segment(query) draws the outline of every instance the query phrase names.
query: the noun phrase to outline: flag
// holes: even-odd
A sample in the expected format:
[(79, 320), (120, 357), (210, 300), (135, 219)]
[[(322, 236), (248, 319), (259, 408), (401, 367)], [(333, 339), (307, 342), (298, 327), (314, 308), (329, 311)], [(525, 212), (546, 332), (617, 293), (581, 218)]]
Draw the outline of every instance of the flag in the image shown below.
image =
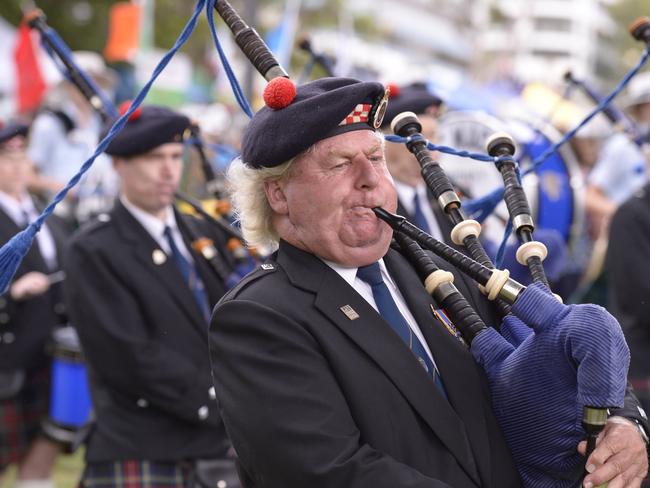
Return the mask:
[(31, 29), (26, 23), (22, 23), (17, 32), (17, 40), (14, 51), (16, 90), (16, 104), (18, 113), (25, 113), (36, 109), (40, 104), (47, 87), (38, 62), (36, 51), (34, 47), (31, 35)]
[(140, 28), (140, 22), (142, 11), (141, 5), (129, 2), (119, 2), (114, 4), (110, 7), (109, 18), (109, 30), (107, 43), (104, 52), (104, 57), (109, 63), (113, 62), (123, 61), (134, 62), (139, 45)]

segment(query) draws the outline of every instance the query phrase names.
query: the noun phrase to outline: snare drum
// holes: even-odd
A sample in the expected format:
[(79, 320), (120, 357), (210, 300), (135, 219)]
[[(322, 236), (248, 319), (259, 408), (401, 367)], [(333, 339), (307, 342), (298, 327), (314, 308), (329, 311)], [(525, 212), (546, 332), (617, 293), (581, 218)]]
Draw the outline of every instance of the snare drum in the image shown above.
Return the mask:
[(87, 432), (92, 420), (92, 408), (88, 385), (86, 368), (76, 331), (70, 325), (55, 330), (53, 337), (52, 351), (53, 355), (49, 415), (43, 423), (43, 429), (46, 436), (62, 444), (69, 453), (81, 444)]
[[(583, 183), (576, 158), (569, 146), (565, 145), (537, 167), (535, 172), (523, 178), (523, 186), (529, 200), (536, 227), (557, 230), (571, 248), (581, 235), (584, 217), (583, 198)], [(482, 112), (465, 112), (459, 111), (446, 113), (440, 118), (436, 143), (464, 150), (486, 154), (485, 141), (495, 132), (504, 131), (510, 134), (517, 143), (515, 158), (520, 162), (522, 173), (530, 167), (533, 160), (560, 139), (560, 133), (546, 124), (540, 124), (538, 128), (530, 121), (511, 120), (503, 121)], [(504, 185), (502, 177), (494, 164), (440, 153), (437, 158), (451, 179), (461, 187), (468, 190), (471, 198), (481, 197)], [(498, 243), (503, 239), (504, 225), (508, 218), (507, 208), (503, 202), (495, 209), (495, 216), (486, 220), (485, 237)]]

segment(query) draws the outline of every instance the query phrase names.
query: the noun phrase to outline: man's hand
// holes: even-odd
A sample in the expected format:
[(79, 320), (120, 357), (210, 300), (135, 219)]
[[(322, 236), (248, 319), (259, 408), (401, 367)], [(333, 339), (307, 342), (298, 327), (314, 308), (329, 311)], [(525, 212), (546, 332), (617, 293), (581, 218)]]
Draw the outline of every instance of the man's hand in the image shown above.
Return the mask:
[[(597, 487), (606, 483), (608, 488), (639, 488), (648, 471), (648, 458), (645, 444), (635, 424), (631, 421), (622, 417), (615, 416), (608, 419), (607, 424), (599, 436), (596, 447), (587, 461), (587, 470), (590, 474), (585, 478), (583, 484), (584, 488)], [(578, 451), (584, 455), (586, 447), (586, 440), (578, 444)]]
[(49, 281), (47, 275), (39, 272), (28, 272), (15, 281), (11, 286), (9, 291), (11, 298), (18, 301), (27, 299), (45, 293), (49, 288)]

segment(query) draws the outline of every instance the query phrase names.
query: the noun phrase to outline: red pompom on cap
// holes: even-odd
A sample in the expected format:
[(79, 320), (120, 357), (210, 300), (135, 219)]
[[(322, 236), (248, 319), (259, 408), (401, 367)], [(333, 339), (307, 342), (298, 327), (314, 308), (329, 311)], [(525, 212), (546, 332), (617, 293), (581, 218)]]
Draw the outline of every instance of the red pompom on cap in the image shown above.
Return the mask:
[(264, 90), (263, 97), (266, 106), (274, 110), (279, 110), (288, 106), (294, 99), (296, 95), (296, 88), (293, 82), (287, 78), (283, 77), (276, 77), (269, 82)]
[(386, 85), (386, 87), (389, 91), (389, 98), (395, 98), (399, 96), (400, 94), (400, 89), (398, 85), (394, 83), (390, 83)]
[[(131, 100), (126, 100), (119, 105), (118, 110), (120, 116), (124, 116), (131, 106), (132, 102)], [(129, 116), (128, 121), (133, 121), (138, 120), (141, 115), (141, 111), (142, 113), (141, 107), (139, 107)]]

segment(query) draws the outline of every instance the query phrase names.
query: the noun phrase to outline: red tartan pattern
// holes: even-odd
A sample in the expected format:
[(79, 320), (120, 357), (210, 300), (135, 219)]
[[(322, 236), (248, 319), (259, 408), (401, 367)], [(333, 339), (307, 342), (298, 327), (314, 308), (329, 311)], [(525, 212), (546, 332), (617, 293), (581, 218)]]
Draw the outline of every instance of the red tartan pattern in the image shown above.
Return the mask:
[(191, 471), (188, 463), (180, 462), (162, 462), (138, 460), (126, 460), (113, 462), (91, 463), (86, 466), (78, 488), (187, 488)]
[(24, 388), (13, 398), (0, 400), (0, 471), (10, 464), (19, 462), (27, 452), (31, 444), (41, 431), (40, 427), (42, 420), (48, 415), (49, 386), (50, 382), (50, 370), (47, 368), (28, 374)]

